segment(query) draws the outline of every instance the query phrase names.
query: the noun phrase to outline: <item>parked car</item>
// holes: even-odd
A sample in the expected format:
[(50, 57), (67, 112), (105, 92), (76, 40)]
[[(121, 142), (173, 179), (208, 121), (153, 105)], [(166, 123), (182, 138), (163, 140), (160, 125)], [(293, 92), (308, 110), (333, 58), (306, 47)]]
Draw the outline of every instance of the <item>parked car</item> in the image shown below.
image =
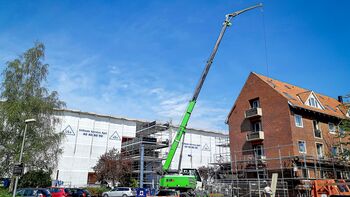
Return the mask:
[(107, 192), (105, 192), (101, 195), (104, 197), (129, 197), (136, 196), (136, 190), (132, 188), (128, 187), (117, 187)]
[(91, 195), (89, 191), (85, 189), (77, 188), (65, 188), (66, 190), (69, 194), (68, 196), (71, 197), (91, 197)]
[(65, 188), (51, 187), (53, 188), (49, 188), (50, 194), (51, 192), (52, 197), (71, 197), (72, 195), (72, 193), (70, 189), (69, 188)]
[(163, 189), (165, 190), (160, 190), (157, 194), (156, 196), (167, 196), (176, 197), (180, 196), (180, 193), (178, 191), (167, 189)]
[(33, 197), (52, 197), (52, 196), (49, 190), (45, 188), (21, 188), (23, 189), (18, 189), (17, 193), (16, 191), (16, 196)]

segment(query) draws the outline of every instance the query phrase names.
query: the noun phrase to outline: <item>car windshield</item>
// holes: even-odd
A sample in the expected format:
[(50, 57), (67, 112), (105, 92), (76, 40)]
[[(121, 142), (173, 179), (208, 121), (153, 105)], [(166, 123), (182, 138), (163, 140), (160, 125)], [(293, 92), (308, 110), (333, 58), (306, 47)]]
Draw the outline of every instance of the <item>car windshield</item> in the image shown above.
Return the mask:
[(159, 192), (158, 195), (159, 196), (166, 196), (173, 195), (177, 195), (177, 192), (175, 191), (171, 191), (163, 190)]
[(59, 188), (51, 188), (48, 190), (52, 193), (57, 193), (61, 191), (61, 189)]

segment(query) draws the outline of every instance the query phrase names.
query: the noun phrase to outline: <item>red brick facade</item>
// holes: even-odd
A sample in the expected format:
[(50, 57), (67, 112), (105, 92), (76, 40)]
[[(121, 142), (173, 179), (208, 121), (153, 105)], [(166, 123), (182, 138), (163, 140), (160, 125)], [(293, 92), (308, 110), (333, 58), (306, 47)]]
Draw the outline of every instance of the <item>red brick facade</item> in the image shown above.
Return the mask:
[[(283, 168), (292, 169), (299, 163), (303, 162), (310, 167), (312, 162), (323, 162), (318, 169), (317, 164), (308, 173), (309, 178), (317, 178), (322, 177), (324, 173), (319, 170), (323, 166), (332, 164), (326, 162), (328, 158), (333, 158), (331, 151), (332, 147), (338, 143), (339, 139), (336, 134), (329, 131), (329, 123), (333, 123), (336, 129), (340, 121), (346, 117), (340, 103), (336, 100), (326, 96), (315, 93), (311, 91), (259, 75), (255, 73), (251, 73), (243, 87), (228, 117), (227, 122), (229, 126), (231, 151), (231, 155), (232, 161), (236, 163), (234, 171), (246, 168), (248, 165), (241, 165), (238, 163), (245, 163), (255, 157), (254, 149), (259, 145), (262, 145), (264, 149), (263, 155), (266, 160), (262, 165), (271, 170)], [(253, 118), (245, 118), (246, 111), (252, 108), (252, 101), (258, 100), (261, 110), (261, 114)], [(247, 134), (250, 134), (257, 122), (261, 122), (261, 126), (255, 126), (261, 130), (264, 136), (262, 140), (260, 136), (253, 140), (247, 140)], [(305, 105), (306, 100), (310, 94), (316, 95), (317, 99), (322, 106), (318, 109)], [(304, 140), (306, 147), (306, 153), (300, 153), (298, 142)], [(295, 115), (300, 115), (302, 118), (302, 127), (296, 127)], [(322, 144), (319, 150), (323, 149), (322, 158), (317, 152), (316, 143)], [(298, 171), (294, 170), (295, 174), (291, 171), (290, 176), (301, 176), (301, 166)], [(317, 127), (321, 134), (321, 138), (315, 137), (314, 127)], [(279, 158), (283, 157), (283, 161)]]

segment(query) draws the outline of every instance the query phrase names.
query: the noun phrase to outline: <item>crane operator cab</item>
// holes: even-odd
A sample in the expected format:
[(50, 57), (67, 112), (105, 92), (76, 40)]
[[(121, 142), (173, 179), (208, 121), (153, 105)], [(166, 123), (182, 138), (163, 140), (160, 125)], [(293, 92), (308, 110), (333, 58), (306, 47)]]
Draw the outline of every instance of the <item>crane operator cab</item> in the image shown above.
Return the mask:
[(181, 172), (182, 175), (187, 175), (194, 176), (196, 180), (196, 189), (201, 190), (203, 185), (202, 184), (202, 180), (197, 169), (189, 168), (183, 168)]

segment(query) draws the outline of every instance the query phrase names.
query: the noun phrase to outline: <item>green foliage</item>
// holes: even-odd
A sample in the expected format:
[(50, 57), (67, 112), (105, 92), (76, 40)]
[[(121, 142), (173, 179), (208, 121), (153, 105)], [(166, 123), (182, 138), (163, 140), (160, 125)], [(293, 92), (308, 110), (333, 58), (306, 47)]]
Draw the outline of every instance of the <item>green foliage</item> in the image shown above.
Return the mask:
[(59, 146), (64, 134), (54, 132), (54, 127), (58, 120), (55, 116), (54, 108), (61, 108), (65, 106), (64, 102), (60, 101), (58, 97), (58, 93), (55, 91), (50, 92), (44, 85), (47, 77), (49, 65), (43, 63), (45, 49), (44, 45), (40, 43), (36, 43), (34, 47), (29, 49), (21, 56), (11, 61), (7, 62), (4, 70), (2, 74), (0, 112), (0, 177), (10, 177), (13, 165), (18, 161), (24, 128), (26, 119), (35, 118), (37, 121), (28, 125), (24, 149), (23, 162), (29, 170), (44, 169), (48, 171), (54, 168), (57, 162), (59, 155), (62, 151)]
[(11, 193), (9, 193), (8, 189), (7, 189), (0, 187), (0, 196), (3, 197), (11, 197), (12, 196)]
[(340, 125), (341, 129), (346, 132), (349, 132), (350, 130), (350, 120), (343, 120)]
[(19, 188), (32, 187), (36, 187), (43, 188), (51, 186), (51, 181), (50, 172), (46, 172), (42, 170), (38, 170), (40, 171), (30, 171), (23, 175), (20, 179), (19, 184)]
[(338, 158), (345, 161), (348, 161), (350, 157), (350, 151), (349, 147), (350, 143), (350, 121), (348, 120), (342, 120), (342, 121), (339, 126), (340, 128), (339, 135), (338, 133), (338, 138), (340, 138), (338, 145)]
[(102, 193), (111, 190), (105, 187), (85, 187), (87, 188), (83, 188), (89, 191), (92, 196), (102, 196)]
[(96, 173), (97, 177), (97, 179), (101, 182), (105, 182), (112, 181), (112, 185), (115, 186), (117, 181), (119, 182), (119, 186), (129, 186), (129, 185), (131, 181), (131, 161), (128, 159), (123, 158), (119, 152), (118, 153), (117, 149), (114, 148), (107, 152), (105, 154), (101, 155), (97, 163), (93, 168)]
[(130, 183), (129, 187), (136, 188), (140, 185), (139, 184), (137, 180), (133, 178), (132, 178), (130, 182)]

